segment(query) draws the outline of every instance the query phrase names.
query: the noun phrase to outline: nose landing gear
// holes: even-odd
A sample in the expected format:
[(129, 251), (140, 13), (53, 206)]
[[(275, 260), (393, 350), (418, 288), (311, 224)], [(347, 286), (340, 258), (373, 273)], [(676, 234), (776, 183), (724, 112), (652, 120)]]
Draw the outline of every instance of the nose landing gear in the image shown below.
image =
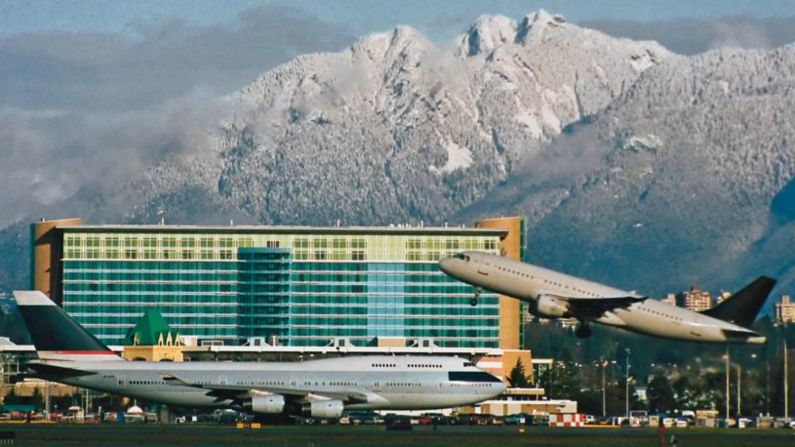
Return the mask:
[(474, 297), (470, 300), (469, 304), (474, 307), (475, 306), (477, 306), (479, 297), (482, 292), (482, 290), (479, 286), (475, 288)]
[(577, 338), (583, 339), (587, 338), (591, 336), (592, 331), (589, 324), (584, 321), (580, 321), (575, 330), (575, 334)]

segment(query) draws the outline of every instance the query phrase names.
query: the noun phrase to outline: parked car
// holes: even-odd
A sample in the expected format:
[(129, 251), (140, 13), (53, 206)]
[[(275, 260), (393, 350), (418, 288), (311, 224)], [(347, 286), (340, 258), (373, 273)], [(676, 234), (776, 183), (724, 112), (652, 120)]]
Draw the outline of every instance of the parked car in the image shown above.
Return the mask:
[(503, 421), (505, 425), (524, 425), (527, 423), (527, 419), (523, 413), (517, 413), (519, 414), (514, 414), (506, 416)]
[(432, 425), (450, 425), (451, 421), (451, 418), (440, 413), (424, 413), (422, 416), (430, 418)]
[(387, 415), (389, 416), (384, 418), (386, 430), (391, 431), (409, 431), (413, 430), (412, 422), (410, 416), (398, 415)]
[(484, 415), (476, 414), (460, 414), (456, 419), (456, 425), (488, 425), (489, 421), (489, 417)]
[(418, 416), (420, 417), (416, 418), (416, 423), (419, 425), (431, 425), (433, 421), (431, 417), (425, 416)]
[(363, 411), (350, 412), (348, 415), (351, 424), (358, 425), (356, 424), (368, 425), (383, 424), (384, 420), (379, 414), (373, 411), (368, 411)]
[(748, 418), (739, 418), (737, 422), (737, 428), (750, 428), (755, 426), (755, 425), (752, 419)]

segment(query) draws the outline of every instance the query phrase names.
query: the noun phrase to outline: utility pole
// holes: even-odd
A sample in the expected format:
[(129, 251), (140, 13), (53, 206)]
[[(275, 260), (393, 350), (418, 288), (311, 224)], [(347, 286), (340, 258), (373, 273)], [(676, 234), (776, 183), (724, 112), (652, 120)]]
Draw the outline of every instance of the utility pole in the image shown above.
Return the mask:
[(629, 361), (630, 353), (630, 348), (625, 348), (626, 357), (625, 358), (626, 369), (625, 386), (625, 404), (626, 416), (629, 420), (629, 381), (630, 375), (629, 377), (630, 365)]
[(602, 375), (602, 414), (603, 418), (606, 417), (606, 387), (605, 370), (607, 362), (603, 359), (601, 359)]
[(770, 416), (770, 373), (769, 354), (765, 351), (765, 364), (766, 368), (765, 385), (765, 397), (766, 415)]
[(741, 366), (738, 362), (737, 367), (737, 411), (736, 413), (738, 417), (741, 415)]
[(789, 386), (788, 384), (789, 380), (788, 367), (788, 351), (786, 335), (786, 331), (782, 331), (784, 332), (784, 357), (783, 355), (784, 363), (784, 415), (785, 419), (789, 420), (788, 395), (788, 390)]
[(730, 407), (730, 355), (729, 346), (728, 343), (726, 348), (725, 363), (725, 418), (728, 422), (729, 417)]

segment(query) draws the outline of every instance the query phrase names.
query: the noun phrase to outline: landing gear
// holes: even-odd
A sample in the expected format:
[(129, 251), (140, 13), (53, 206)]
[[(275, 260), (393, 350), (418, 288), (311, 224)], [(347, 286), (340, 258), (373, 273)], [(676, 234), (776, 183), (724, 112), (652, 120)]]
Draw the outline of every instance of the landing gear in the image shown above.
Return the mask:
[(477, 306), (479, 297), (482, 292), (482, 290), (479, 286), (475, 288), (474, 297), (470, 300), (469, 304), (474, 307), (475, 306)]
[(576, 326), (575, 333), (576, 337), (582, 339), (590, 337), (592, 330), (587, 322), (582, 321)]

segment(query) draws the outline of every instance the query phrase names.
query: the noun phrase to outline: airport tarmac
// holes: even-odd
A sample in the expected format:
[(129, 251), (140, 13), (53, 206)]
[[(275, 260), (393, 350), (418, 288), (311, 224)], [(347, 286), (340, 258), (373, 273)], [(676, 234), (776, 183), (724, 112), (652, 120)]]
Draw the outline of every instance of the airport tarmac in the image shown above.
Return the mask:
[[(94, 425), (35, 424), (31, 425), (0, 425), (0, 432), (14, 432), (16, 446), (144, 446), (148, 447), (183, 446), (281, 446), (285, 447), (368, 446), (476, 447), (489, 446), (575, 446), (579, 447), (598, 446), (656, 447), (658, 438), (655, 429), (622, 429), (600, 428), (556, 429), (544, 427), (528, 427), (523, 434), (516, 426), (488, 427), (462, 426), (418, 427), (409, 432), (387, 432), (383, 426), (266, 426), (260, 429), (239, 429), (232, 426), (202, 425), (116, 424)], [(795, 445), (795, 432), (783, 429), (769, 430), (756, 430), (696, 429), (667, 430), (667, 437), (675, 432), (679, 447), (744, 446), (765, 447)]]

